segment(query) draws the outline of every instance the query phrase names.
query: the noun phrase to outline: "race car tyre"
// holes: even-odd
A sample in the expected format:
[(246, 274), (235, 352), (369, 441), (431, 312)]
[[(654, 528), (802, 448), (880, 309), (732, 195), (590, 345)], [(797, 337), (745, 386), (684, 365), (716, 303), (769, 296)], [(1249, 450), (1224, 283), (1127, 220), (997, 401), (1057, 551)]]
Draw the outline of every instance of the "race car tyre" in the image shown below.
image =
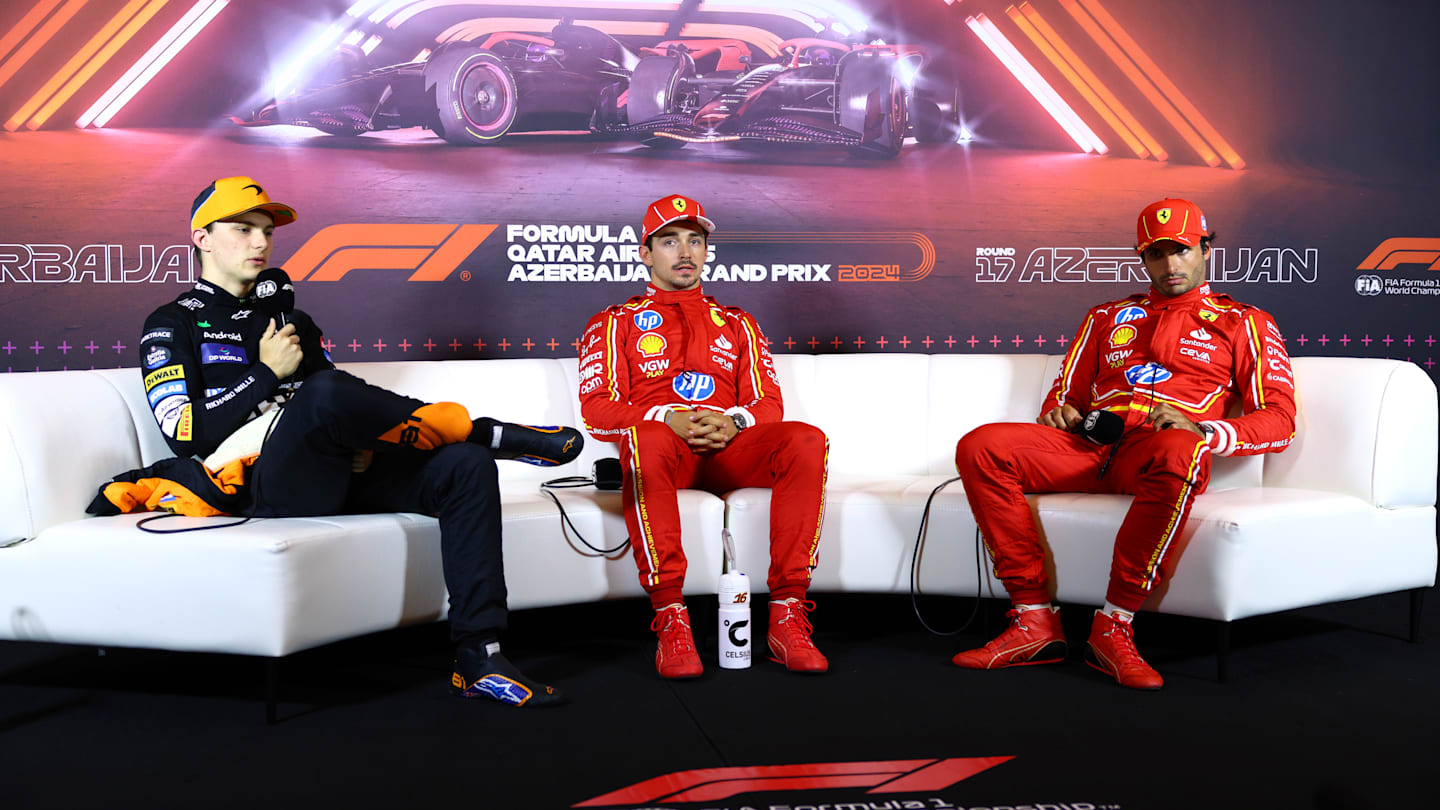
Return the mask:
[(915, 81), (912, 129), (912, 133), (921, 143), (952, 142), (958, 138), (961, 127), (960, 119), (959, 82), (953, 67), (947, 64), (926, 64)]
[(431, 127), (448, 142), (457, 145), (491, 145), (499, 142), (512, 126), (517, 115), (517, 92), (514, 77), (498, 55), (470, 43), (455, 43), (441, 48), (425, 63), (424, 76), (426, 90), (434, 92), (438, 127)]
[(915, 98), (910, 106), (911, 116), (910, 120), (911, 128), (911, 133), (920, 143), (931, 143), (946, 140), (944, 134), (947, 130), (947, 124), (943, 114), (938, 105), (929, 99), (921, 98)]
[(903, 86), (895, 74), (892, 60), (862, 52), (855, 52), (842, 58), (838, 71), (836, 98), (836, 115), (838, 124), (861, 135), (861, 142), (854, 150), (857, 155), (865, 157), (894, 158), (900, 154), (908, 127), (906, 99)]
[[(694, 62), (685, 55), (648, 56), (640, 60), (633, 71), (630, 79), (626, 109), (628, 122), (633, 125), (679, 111), (679, 98), (685, 80), (694, 75)], [(685, 145), (685, 141), (664, 137), (649, 137), (642, 140), (646, 145), (657, 148), (677, 149)]]

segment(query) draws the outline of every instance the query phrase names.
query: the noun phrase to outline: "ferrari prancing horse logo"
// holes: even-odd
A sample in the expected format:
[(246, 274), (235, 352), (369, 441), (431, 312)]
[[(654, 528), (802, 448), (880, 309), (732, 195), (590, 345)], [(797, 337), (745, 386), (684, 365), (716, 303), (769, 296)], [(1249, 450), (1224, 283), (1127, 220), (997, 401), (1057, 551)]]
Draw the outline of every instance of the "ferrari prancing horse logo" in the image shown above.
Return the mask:
[(682, 197), (677, 197), (672, 200), (673, 206), (677, 212), (684, 213), (687, 206), (687, 201)]
[(1161, 208), (1156, 213), (1156, 217), (1159, 223), (1163, 225), (1169, 222), (1172, 213), (1170, 208)]

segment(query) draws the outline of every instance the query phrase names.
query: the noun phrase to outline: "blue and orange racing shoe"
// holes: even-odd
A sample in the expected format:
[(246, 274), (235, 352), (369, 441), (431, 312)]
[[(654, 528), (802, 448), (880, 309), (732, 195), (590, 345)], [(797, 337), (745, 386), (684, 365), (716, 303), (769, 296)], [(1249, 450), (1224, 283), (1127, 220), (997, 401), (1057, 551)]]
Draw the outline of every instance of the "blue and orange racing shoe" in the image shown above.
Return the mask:
[(564, 701), (562, 693), (553, 687), (533, 681), (525, 676), (500, 653), (498, 642), (482, 645), (462, 645), (456, 649), (456, 657), (452, 665), (451, 694), (465, 698), (487, 698), (506, 705), (540, 707), (556, 705)]
[(486, 417), (475, 420), (470, 440), (489, 448), (496, 460), (514, 460), (542, 467), (558, 466), (574, 460), (584, 448), (584, 437), (575, 427), (561, 426), (535, 426), (503, 422)]

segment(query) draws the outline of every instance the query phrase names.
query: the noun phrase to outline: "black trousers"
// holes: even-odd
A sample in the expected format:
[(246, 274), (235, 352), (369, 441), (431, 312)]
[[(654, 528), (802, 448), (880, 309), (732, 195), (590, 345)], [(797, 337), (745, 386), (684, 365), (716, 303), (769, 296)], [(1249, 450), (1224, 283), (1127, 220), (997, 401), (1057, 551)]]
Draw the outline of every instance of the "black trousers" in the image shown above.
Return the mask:
[[(343, 371), (327, 370), (306, 379), (270, 435), (255, 466), (251, 492), (257, 497), (256, 516), (278, 517), (397, 512), (419, 512), (439, 519), (443, 572), (450, 596), (451, 638), (493, 639), (506, 625), (507, 610), (502, 551), (501, 510), (496, 463), (486, 447), (466, 442), (445, 445), (431, 452), (405, 448), (378, 439), (426, 403), (371, 385)], [(357, 450), (374, 450), (373, 462), (365, 473), (351, 473), (352, 462)]]

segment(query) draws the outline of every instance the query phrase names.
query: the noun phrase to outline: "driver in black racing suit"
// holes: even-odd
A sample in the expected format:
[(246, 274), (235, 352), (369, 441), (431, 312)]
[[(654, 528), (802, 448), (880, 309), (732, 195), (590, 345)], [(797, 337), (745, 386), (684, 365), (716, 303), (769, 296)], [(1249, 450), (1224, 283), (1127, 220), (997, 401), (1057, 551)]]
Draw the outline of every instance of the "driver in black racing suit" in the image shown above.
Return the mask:
[[(192, 241), (203, 272), (194, 287), (152, 313), (146, 321), (139, 350), (147, 399), (168, 444), (179, 456), (211, 456), (212, 471), (226, 460), (212, 455), (228, 437), (248, 438), (248, 448), (232, 455), (258, 452), (248, 482), (255, 516), (288, 516), (385, 512), (419, 512), (439, 518), (443, 569), (451, 604), (449, 617), (456, 653), (451, 691), (466, 697), (486, 697), (511, 705), (549, 705), (562, 700), (557, 689), (529, 680), (500, 653), (499, 637), (507, 618), (496, 458), (516, 459), (546, 466), (564, 463), (578, 455), (584, 439), (573, 427), (536, 428), (483, 418), (472, 421), (463, 406), (451, 402), (426, 403), (376, 387), (335, 368), (312, 318), (297, 309), (281, 326), (257, 305), (255, 281), (268, 264), (275, 227), (296, 221), (293, 209), (271, 201), (262, 188), (247, 176), (217, 179), (196, 198), (192, 211)], [(245, 425), (289, 398), (274, 424)]]

